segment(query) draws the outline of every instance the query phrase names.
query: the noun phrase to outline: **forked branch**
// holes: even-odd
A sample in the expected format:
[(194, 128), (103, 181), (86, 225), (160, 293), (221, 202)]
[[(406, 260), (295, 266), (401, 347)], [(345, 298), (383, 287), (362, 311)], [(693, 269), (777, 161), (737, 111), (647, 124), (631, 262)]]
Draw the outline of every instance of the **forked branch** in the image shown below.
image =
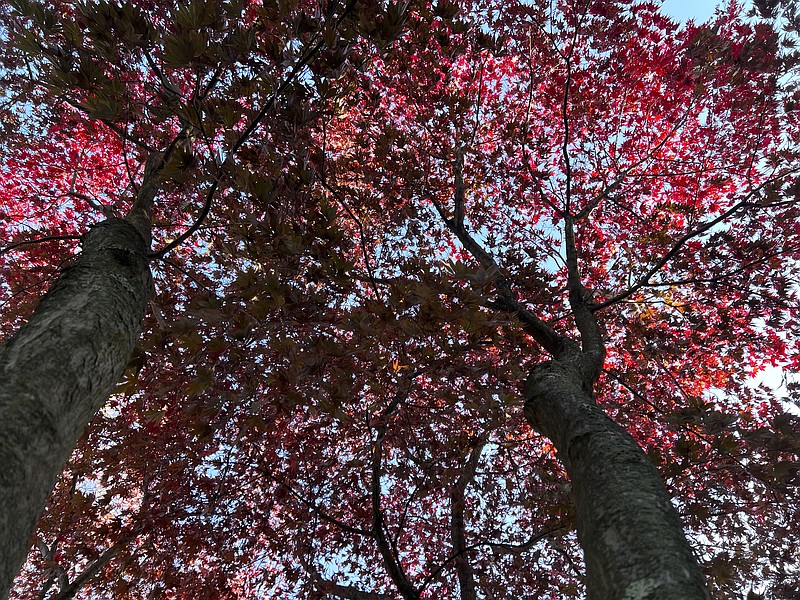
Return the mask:
[(465, 189), (463, 177), (464, 153), (459, 148), (453, 166), (455, 183), (453, 216), (450, 217), (444, 207), (430, 192), (426, 192), (425, 198), (429, 200), (447, 227), (456, 237), (465, 249), (489, 272), (493, 274), (498, 297), (491, 307), (503, 310), (517, 316), (523, 324), (525, 330), (548, 352), (556, 356), (563, 350), (567, 340), (554, 331), (549, 325), (528, 310), (517, 298), (509, 281), (502, 272), (496, 261), (477, 241), (468, 231), (465, 224)]

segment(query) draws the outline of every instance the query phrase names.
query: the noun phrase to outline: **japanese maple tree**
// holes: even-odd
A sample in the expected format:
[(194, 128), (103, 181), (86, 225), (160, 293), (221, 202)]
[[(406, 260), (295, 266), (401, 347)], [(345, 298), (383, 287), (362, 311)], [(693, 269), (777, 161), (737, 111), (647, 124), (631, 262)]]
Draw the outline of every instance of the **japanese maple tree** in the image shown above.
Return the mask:
[[(3, 13), (7, 92), (3, 138), (3, 332), (24, 326), (0, 351), (3, 369), (49, 408), (90, 388), (95, 397), (68, 426), (75, 439), (100, 407), (67, 463), (32, 538), (14, 542), (29, 555), (12, 593), (15, 598), (504, 598), (706, 598), (768, 587), (773, 598), (790, 598), (796, 589), (798, 538), (791, 495), (797, 480), (800, 424), (771, 389), (752, 383), (767, 368), (793, 369), (797, 361), (797, 122), (792, 53), (768, 5), (752, 18), (730, 3), (709, 24), (680, 26), (661, 14), (656, 3), (621, 1), (481, 2), (73, 3), (18, 2)], [(67, 324), (104, 323), (75, 337), (87, 345), (61, 349), (49, 315), (75, 272), (96, 280), (106, 281), (132, 308), (102, 301), (82, 314), (87, 288), (77, 286)], [(15, 363), (20, 348), (36, 348), (50, 337), (57, 347), (34, 352), (59, 391), (49, 392)], [(0, 401), (20, 416), (1, 425), (14, 457), (31, 451), (12, 439), (29, 414), (14, 383)], [(47, 494), (74, 441), (66, 441), (41, 485)], [(69, 266), (32, 317), (33, 306), (64, 264)], [(2, 501), (9, 506), (19, 484), (3, 478)], [(66, 361), (84, 389), (58, 380)], [(106, 324), (125, 320), (125, 343)], [(96, 222), (84, 242), (79, 257), (75, 239)], [(102, 364), (103, 384), (86, 364)]]

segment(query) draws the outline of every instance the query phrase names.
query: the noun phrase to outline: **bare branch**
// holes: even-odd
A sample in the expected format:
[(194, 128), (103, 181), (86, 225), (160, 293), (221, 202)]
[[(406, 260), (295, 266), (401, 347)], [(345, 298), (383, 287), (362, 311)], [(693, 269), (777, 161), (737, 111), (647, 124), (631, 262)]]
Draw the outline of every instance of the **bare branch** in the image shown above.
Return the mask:
[(381, 414), (376, 428), (377, 434), (373, 447), (371, 469), (372, 473), (371, 490), (371, 498), (373, 522), (372, 527), (372, 534), (375, 539), (380, 553), (383, 559), (384, 565), (402, 597), (406, 600), (416, 600), (420, 599), (420, 593), (409, 581), (403, 569), (396, 550), (386, 537), (386, 527), (381, 506), (381, 490), (382, 448), (385, 435), (388, 428), (389, 418), (401, 401), (408, 396), (413, 379), (409, 377), (409, 385), (404, 389), (397, 392), (392, 400)]
[(679, 238), (663, 256), (629, 288), (607, 300), (591, 306), (591, 310), (595, 312), (624, 300), (634, 294), (642, 288), (648, 286), (652, 277), (668, 264), (670, 260), (680, 252), (686, 243), (708, 231), (717, 225), (724, 222), (739, 211), (744, 211), (751, 207), (759, 208), (759, 205), (751, 203), (750, 199), (758, 192), (767, 186), (793, 173), (800, 172), (800, 168), (794, 168), (766, 180), (746, 194), (741, 200), (713, 219), (689, 231)]
[(495, 284), (498, 294), (497, 300), (487, 306), (511, 313), (519, 318), (525, 330), (547, 351), (554, 355), (560, 354), (567, 341), (542, 320), (532, 313), (517, 299), (509, 281), (502, 273), (496, 261), (474, 238), (466, 229), (463, 213), (464, 199), (464, 188), (462, 168), (464, 161), (454, 160), (456, 218), (450, 218), (442, 205), (430, 192), (426, 192), (424, 197), (430, 201), (447, 227), (457, 238), (465, 249), (491, 274), (495, 277)]
[[(532, 533), (528, 540), (521, 544), (515, 544), (500, 542), (479, 542), (465, 547), (462, 552), (465, 553), (483, 547), (487, 547), (502, 553), (520, 554), (533, 548), (535, 544), (550, 535), (558, 531), (569, 527), (571, 523), (565, 522), (560, 523), (537, 532)], [(420, 591), (424, 591), (438, 576), (449, 564), (456, 560), (458, 555), (454, 554), (449, 557), (428, 575), (420, 587)]]
[(344, 531), (355, 534), (365, 536), (372, 537), (374, 533), (370, 530), (364, 529), (350, 525), (334, 517), (320, 509), (313, 501), (308, 499), (284, 481), (276, 477), (266, 469), (253, 465), (252, 467), (268, 479), (286, 490), (303, 504), (309, 508), (317, 515), (324, 520), (338, 527)]
[(31, 240), (27, 240), (10, 244), (0, 249), (0, 256), (1, 256), (18, 248), (44, 242), (60, 240), (79, 240), (83, 237), (79, 235), (57, 235), (53, 236), (47, 236)]
[(77, 577), (70, 583), (66, 587), (61, 589), (57, 595), (53, 596), (50, 600), (71, 600), (86, 584), (91, 579), (100, 572), (121, 549), (130, 542), (132, 538), (128, 537), (117, 542), (108, 548)]
[(467, 550), (465, 526), (466, 490), (468, 486), (474, 479), (481, 454), (486, 444), (485, 438), (479, 438), (472, 449), (468, 459), (450, 492), (451, 510), (450, 531), (454, 557), (454, 564), (459, 582), (460, 600), (476, 600), (476, 585), (473, 571)]

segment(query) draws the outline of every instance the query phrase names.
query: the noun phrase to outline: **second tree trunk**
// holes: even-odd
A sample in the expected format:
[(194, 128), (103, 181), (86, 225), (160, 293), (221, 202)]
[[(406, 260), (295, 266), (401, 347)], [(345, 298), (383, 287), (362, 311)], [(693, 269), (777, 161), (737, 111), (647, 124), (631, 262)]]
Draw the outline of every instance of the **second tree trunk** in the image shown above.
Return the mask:
[(93, 415), (107, 399), (122, 374), (139, 335), (149, 292), (150, 280), (146, 242), (132, 225), (122, 219), (109, 219), (92, 228), (84, 238), (82, 255), (55, 282), (26, 324), (0, 348), (0, 599), (6, 599), (15, 576), (25, 560), (37, 520), (66, 461)]

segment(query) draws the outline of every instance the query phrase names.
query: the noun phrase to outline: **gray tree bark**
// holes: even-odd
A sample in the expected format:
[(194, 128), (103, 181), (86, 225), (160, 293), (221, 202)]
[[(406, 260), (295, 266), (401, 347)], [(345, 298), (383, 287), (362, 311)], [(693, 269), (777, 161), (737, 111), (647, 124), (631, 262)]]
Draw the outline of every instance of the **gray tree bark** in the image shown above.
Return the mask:
[(552, 440), (571, 480), (572, 494), (577, 509), (577, 533), (585, 557), (588, 597), (593, 600), (708, 600), (710, 596), (695, 557), (684, 535), (682, 524), (656, 469), (631, 436), (608, 417), (594, 401), (591, 392), (592, 380), (587, 378), (578, 361), (552, 361), (536, 365), (529, 375), (526, 388), (525, 416), (531, 425)]
[(530, 373), (526, 388), (525, 415), (531, 426), (552, 440), (572, 482), (572, 493), (577, 511), (577, 529), (586, 564), (588, 598), (593, 600), (706, 600), (710, 598), (702, 573), (684, 535), (682, 525), (658, 472), (630, 435), (610, 419), (594, 402), (593, 387), (603, 369), (605, 354), (604, 333), (594, 313), (601, 307), (593, 303), (593, 295), (582, 283), (578, 245), (575, 233), (575, 222), (588, 217), (592, 208), (582, 209), (578, 215), (572, 215), (567, 118), (569, 82), (567, 78), (563, 107), (565, 123), (563, 157), (567, 167), (564, 194), (563, 225), (568, 298), (574, 326), (579, 335), (579, 341), (558, 332), (521, 302), (499, 264), (467, 230), (464, 220), (464, 188), (461, 149), (455, 150), (453, 163), (455, 216), (451, 219), (442, 206), (429, 196), (447, 227), (483, 268), (494, 271), (497, 298), (488, 305), (518, 317), (524, 329), (553, 360), (535, 366)]
[[(91, 418), (107, 399), (121, 376), (140, 333), (151, 283), (148, 259), (149, 240), (145, 239), (149, 206), (132, 220), (139, 228), (123, 219), (109, 219), (93, 227), (83, 238), (83, 252), (73, 265), (66, 269), (44, 297), (26, 325), (0, 347), (0, 599), (6, 599), (14, 578), (25, 560), (37, 520), (67, 459)], [(142, 192), (155, 192), (143, 184)]]

